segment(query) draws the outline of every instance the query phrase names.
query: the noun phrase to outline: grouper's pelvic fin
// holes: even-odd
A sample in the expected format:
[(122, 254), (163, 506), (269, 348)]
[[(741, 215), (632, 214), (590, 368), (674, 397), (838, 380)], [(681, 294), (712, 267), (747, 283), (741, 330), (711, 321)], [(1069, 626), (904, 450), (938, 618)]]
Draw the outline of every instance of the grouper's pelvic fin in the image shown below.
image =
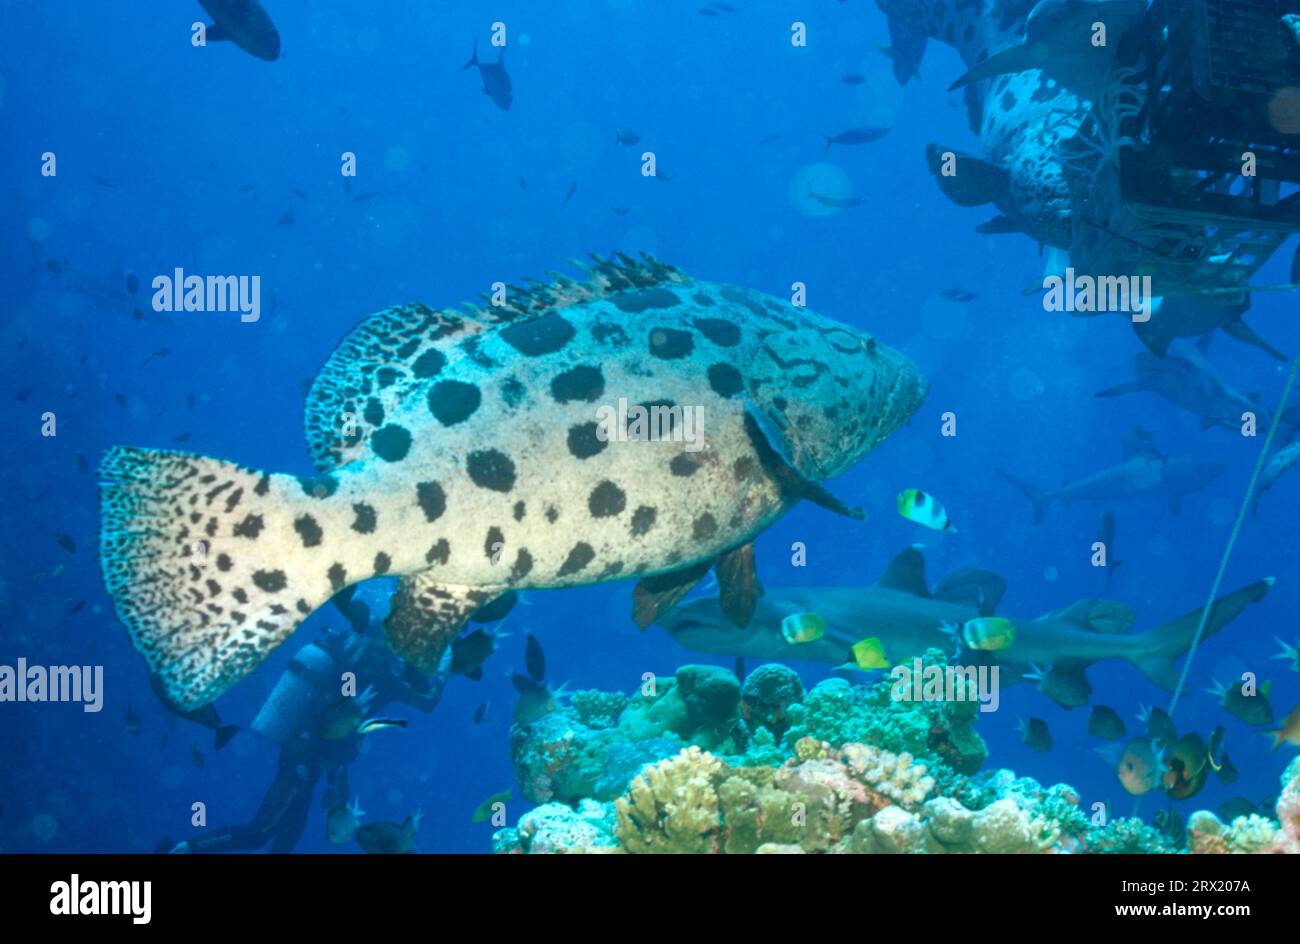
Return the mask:
[[(1135, 644), (1132, 651), (1124, 654), (1155, 684), (1168, 691), (1174, 691), (1180, 675), (1173, 662), (1188, 650), (1192, 644), (1203, 611), (1199, 607), (1154, 629), (1132, 638)], [(1255, 582), (1219, 598), (1213, 605), (1206, 621), (1202, 641), (1220, 630), (1237, 617), (1247, 605), (1263, 599), (1276, 580), (1270, 577)]]
[(706, 574), (713, 563), (711, 559), (676, 570), (644, 578), (638, 582), (633, 591), (633, 620), (640, 629), (645, 630), (662, 615), (671, 610)]
[(754, 545), (750, 542), (721, 556), (713, 567), (718, 579), (720, 608), (737, 627), (743, 628), (749, 625), (763, 591), (757, 579)]
[(115, 447), (102, 459), (100, 556), (103, 577), (118, 614), (172, 704), (188, 712), (207, 704), (248, 674), (294, 631), (296, 626), (343, 587), (377, 575), (375, 551), (347, 538), (324, 541), (321, 537), (349, 534), (354, 495), (345, 495), (333, 475), (310, 479), (266, 473), (214, 458), (182, 452)]

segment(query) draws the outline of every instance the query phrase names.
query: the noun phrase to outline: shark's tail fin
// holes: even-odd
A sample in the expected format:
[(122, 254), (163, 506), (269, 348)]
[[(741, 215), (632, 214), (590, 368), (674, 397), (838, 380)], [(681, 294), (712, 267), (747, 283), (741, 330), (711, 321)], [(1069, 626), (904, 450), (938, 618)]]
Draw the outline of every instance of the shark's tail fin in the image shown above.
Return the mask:
[(1025, 496), (1033, 505), (1033, 524), (1040, 524), (1049, 500), (1044, 494), (1035, 487), (1013, 476), (1004, 470), (999, 469), (999, 474)]
[(479, 63), (477, 59), (477, 39), (475, 42), (470, 60), (463, 65), (461, 71), (477, 66)]
[[(1202, 608), (1198, 608), (1134, 638), (1134, 650), (1129, 657), (1155, 684), (1168, 691), (1174, 690), (1180, 676), (1173, 662), (1191, 647), (1201, 616)], [(1260, 601), (1274, 584), (1274, 577), (1257, 581), (1218, 599), (1213, 605), (1207, 619), (1202, 640), (1217, 632), (1237, 617), (1247, 604)]]

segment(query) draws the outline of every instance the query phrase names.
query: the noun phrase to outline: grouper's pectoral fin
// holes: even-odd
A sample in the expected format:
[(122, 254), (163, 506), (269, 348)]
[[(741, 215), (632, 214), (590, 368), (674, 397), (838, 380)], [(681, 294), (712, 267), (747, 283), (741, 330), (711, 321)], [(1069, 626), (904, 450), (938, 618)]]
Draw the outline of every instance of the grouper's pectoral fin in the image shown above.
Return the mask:
[(949, 87), (948, 91), (954, 91), (977, 81), (1001, 75), (1041, 68), (1043, 64), (1041, 60), (1035, 58), (1028, 46), (1022, 43), (1008, 48), (992, 55), (966, 72)]
[(718, 579), (720, 607), (737, 627), (744, 628), (749, 625), (763, 590), (757, 579), (754, 546), (751, 542), (722, 555), (713, 566)]
[(416, 574), (401, 578), (392, 600), (390, 612), (385, 621), (386, 638), (390, 649), (416, 669), (427, 674), (436, 672), (444, 652), (475, 611), (489, 603), (497, 596), (495, 591), (470, 587), (442, 584), (431, 574)]
[(816, 468), (810, 457), (793, 443), (756, 407), (751, 405), (746, 408), (745, 421), (746, 430), (764, 468), (777, 482), (785, 496), (792, 501), (807, 500), (835, 513), (857, 520), (863, 520), (866, 513), (859, 507), (850, 507), (834, 496), (821, 484), (809, 478), (804, 469), (815, 474)]
[(633, 591), (633, 620), (640, 629), (645, 630), (662, 615), (672, 609), (705, 575), (714, 562), (708, 560), (674, 571), (647, 577), (638, 582)]

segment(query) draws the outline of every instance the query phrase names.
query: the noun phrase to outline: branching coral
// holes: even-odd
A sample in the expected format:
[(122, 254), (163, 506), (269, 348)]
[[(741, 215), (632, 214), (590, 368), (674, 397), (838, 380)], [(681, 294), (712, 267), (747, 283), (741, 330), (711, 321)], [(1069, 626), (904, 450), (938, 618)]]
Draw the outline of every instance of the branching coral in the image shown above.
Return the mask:
[(721, 821), (720, 805), (713, 779), (725, 768), (721, 760), (691, 745), (672, 758), (646, 767), (632, 782), (627, 793), (615, 802), (618, 838), (626, 850), (633, 853), (703, 853), (716, 851)]

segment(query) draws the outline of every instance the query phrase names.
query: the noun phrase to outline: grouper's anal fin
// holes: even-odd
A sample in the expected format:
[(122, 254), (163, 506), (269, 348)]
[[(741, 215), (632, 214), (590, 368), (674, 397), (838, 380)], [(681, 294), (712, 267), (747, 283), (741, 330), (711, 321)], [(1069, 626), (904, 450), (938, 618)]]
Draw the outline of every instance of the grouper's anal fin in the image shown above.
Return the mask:
[(678, 570), (643, 578), (633, 589), (633, 619), (639, 629), (645, 630), (662, 615), (672, 609), (705, 575), (714, 562), (707, 560)]
[(905, 549), (895, 557), (877, 582), (878, 587), (906, 592), (919, 597), (930, 598), (931, 594), (928, 590), (926, 584), (924, 555), (919, 546), (914, 545)]
[(792, 501), (806, 500), (835, 513), (857, 520), (864, 520), (865, 512), (859, 507), (850, 507), (830, 493), (823, 485), (807, 477), (800, 467), (809, 467), (809, 460), (786, 440), (783, 434), (751, 403), (745, 410), (746, 430), (764, 468), (777, 482), (783, 494)]
[(400, 578), (385, 625), (386, 639), (390, 649), (418, 671), (428, 674), (436, 672), (444, 652), (465, 625), (471, 614), (493, 601), (498, 594), (492, 590), (439, 583), (437, 577), (426, 573)]
[(757, 579), (754, 545), (750, 542), (722, 555), (713, 566), (719, 583), (719, 603), (722, 610), (737, 627), (744, 628), (749, 625), (763, 591)]

